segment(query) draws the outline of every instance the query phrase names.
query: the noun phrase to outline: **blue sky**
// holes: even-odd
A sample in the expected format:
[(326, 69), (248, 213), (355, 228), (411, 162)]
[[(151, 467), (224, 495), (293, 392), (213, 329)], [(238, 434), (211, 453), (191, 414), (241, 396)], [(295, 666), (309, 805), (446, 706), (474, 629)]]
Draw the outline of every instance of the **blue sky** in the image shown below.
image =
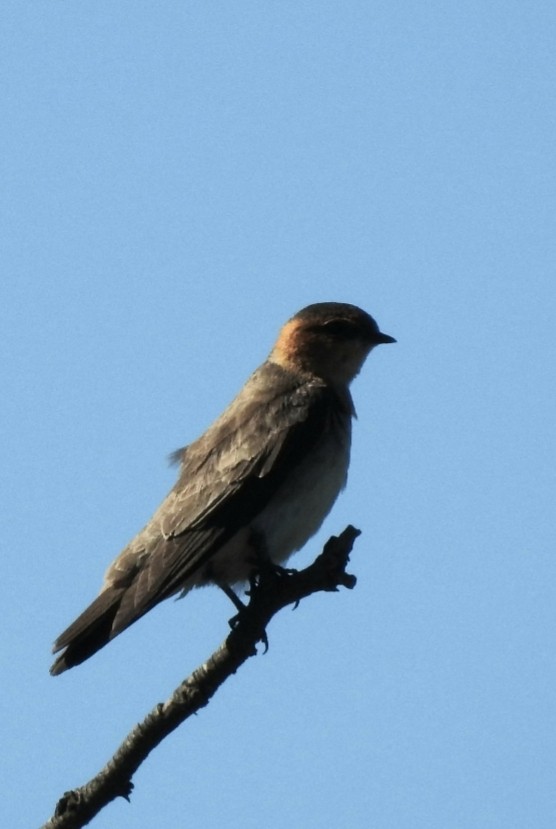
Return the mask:
[(4, 342), (2, 427), (2, 734), (3, 826), (39, 826), (63, 791), (86, 781), (106, 761), (130, 727), (214, 649), (226, 633), (230, 603), (211, 589), (157, 608), (88, 663), (56, 680), (48, 675), (51, 641), (97, 593), (105, 567), (151, 514), (175, 479), (165, 456), (201, 433), (266, 355), (282, 322), (309, 302), (339, 300), (364, 306), (399, 343), (374, 352), (353, 388), (358, 414), (349, 484), (323, 529), (296, 561), (307, 564), (328, 536), (351, 522), (363, 530), (351, 561), (357, 589), (310, 599), (272, 623), (269, 654), (250, 661), (198, 717), (170, 737), (137, 773), (132, 803), (115, 802), (94, 821), (95, 827), (212, 826), (227, 829), (348, 826), (353, 829), (553, 829), (556, 821), (555, 586), (555, 280), (556, 10), (552, 2), (244, 2), (4, 1), (0, 33), (1, 327)]

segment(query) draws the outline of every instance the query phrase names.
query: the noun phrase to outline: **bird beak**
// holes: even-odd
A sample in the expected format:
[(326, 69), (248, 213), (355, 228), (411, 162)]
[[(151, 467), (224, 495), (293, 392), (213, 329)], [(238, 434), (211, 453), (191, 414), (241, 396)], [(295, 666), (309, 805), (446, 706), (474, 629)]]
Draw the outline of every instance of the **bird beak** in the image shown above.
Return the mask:
[(386, 334), (379, 332), (376, 337), (376, 343), (380, 344), (397, 343), (396, 339)]

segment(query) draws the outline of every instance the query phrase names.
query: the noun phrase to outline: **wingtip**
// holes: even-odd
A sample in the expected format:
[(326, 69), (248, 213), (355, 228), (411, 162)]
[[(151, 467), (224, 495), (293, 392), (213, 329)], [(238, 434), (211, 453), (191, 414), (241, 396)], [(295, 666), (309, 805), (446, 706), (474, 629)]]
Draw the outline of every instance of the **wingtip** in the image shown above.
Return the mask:
[(69, 667), (65, 661), (64, 655), (63, 654), (56, 659), (50, 668), (49, 672), (51, 676), (57, 676), (66, 671)]

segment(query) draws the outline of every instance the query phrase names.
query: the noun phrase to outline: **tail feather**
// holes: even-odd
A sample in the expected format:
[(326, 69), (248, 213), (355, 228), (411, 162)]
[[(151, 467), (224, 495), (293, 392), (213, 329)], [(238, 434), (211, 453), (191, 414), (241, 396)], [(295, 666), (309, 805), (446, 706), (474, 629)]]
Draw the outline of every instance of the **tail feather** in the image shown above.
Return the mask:
[(57, 658), (50, 669), (51, 675), (58, 675), (68, 669), (83, 662), (109, 642), (116, 634), (113, 630), (113, 623), (118, 612), (125, 588), (107, 588), (84, 611), (56, 640), (53, 647), (53, 653), (65, 649), (61, 655)]

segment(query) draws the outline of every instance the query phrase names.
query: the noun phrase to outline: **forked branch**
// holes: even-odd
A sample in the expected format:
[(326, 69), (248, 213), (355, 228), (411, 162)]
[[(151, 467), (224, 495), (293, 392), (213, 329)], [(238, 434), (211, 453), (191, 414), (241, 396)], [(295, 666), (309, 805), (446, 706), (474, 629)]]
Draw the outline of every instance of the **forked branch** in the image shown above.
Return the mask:
[(353, 588), (357, 579), (345, 571), (353, 544), (360, 531), (349, 525), (338, 537), (332, 536), (326, 544), (322, 552), (311, 565), (301, 571), (280, 571), (274, 568), (264, 568), (257, 574), (249, 594), (249, 602), (240, 612), (229, 635), (210, 658), (181, 683), (166, 702), (157, 704), (141, 723), (132, 729), (109, 762), (87, 784), (63, 794), (57, 804), (54, 815), (41, 829), (77, 829), (84, 826), (109, 803), (118, 797), (129, 799), (133, 788), (132, 777), (147, 756), (170, 733), (188, 718), (208, 703), (220, 685), (250, 657), (257, 653), (257, 643), (266, 642), (266, 629), (273, 616), (288, 605), (297, 603), (313, 593), (324, 591), (337, 591), (339, 587)]

